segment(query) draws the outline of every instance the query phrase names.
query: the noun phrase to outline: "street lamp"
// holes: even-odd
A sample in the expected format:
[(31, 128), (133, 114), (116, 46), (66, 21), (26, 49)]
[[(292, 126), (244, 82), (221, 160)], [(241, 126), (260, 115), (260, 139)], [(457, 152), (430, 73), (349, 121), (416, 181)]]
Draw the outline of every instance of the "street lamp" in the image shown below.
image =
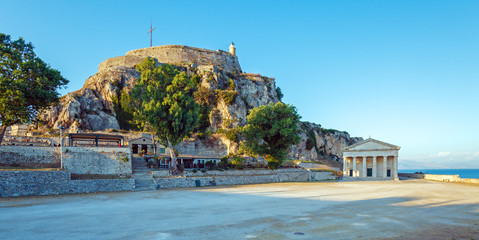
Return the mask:
[(63, 170), (63, 161), (62, 154), (63, 150), (62, 149), (63, 145), (62, 130), (63, 128), (64, 130), (64, 127), (60, 125), (59, 124), (60, 136), (60, 147), (61, 163), (61, 167)]

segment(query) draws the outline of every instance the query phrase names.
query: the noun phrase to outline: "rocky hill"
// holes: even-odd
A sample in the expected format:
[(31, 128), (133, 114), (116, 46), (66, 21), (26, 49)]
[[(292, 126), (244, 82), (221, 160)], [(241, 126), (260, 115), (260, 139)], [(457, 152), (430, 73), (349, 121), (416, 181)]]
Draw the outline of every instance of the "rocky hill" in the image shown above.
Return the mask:
[[(119, 129), (125, 125), (117, 106), (124, 94), (131, 90), (140, 74), (136, 71), (135, 66), (148, 56), (155, 58), (158, 64), (168, 63), (189, 74), (197, 75), (202, 96), (209, 106), (206, 112), (202, 132), (190, 139), (186, 140), (177, 147), (179, 152), (185, 154), (199, 154), (221, 156), (238, 150), (237, 137), (234, 131), (235, 127), (244, 125), (249, 110), (255, 107), (280, 101), (280, 93), (277, 89), (274, 78), (267, 77), (256, 74), (243, 73), (236, 56), (221, 50), (214, 51), (184, 46), (167, 45), (130, 51), (124, 56), (107, 59), (100, 64), (98, 73), (87, 79), (82, 89), (68, 94), (62, 98), (59, 105), (39, 114), (39, 123), (36, 127), (41, 131), (49, 129), (55, 129), (60, 125), (65, 126), (67, 132), (72, 133), (86, 131), (103, 131), (109, 129)], [(341, 158), (340, 148), (356, 143), (361, 138), (351, 138), (348, 133), (334, 130), (325, 130), (318, 124), (301, 122), (301, 142), (292, 149), (290, 157), (296, 159), (318, 159), (324, 157)]]

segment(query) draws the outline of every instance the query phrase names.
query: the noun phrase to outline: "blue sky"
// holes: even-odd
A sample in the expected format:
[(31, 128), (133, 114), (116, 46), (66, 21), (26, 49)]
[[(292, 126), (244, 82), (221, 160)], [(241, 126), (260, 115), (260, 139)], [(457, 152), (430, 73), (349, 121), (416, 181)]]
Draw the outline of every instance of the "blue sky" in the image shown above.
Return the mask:
[(16, 39), (20, 36), (33, 43), (37, 54), (71, 81), (67, 90), (62, 93), (78, 90), (88, 77), (95, 74), (100, 63), (107, 58), (123, 55), (130, 50), (149, 46), (148, 30), (151, 20), (156, 28), (153, 35), (153, 45), (176, 44), (211, 49), (227, 49), (231, 40), (236, 43), (238, 57), (244, 71), (275, 77), (285, 96), (283, 100), (296, 106), (302, 116), (302, 120), (319, 123), (324, 127), (347, 131), (353, 136), (371, 137), (400, 146), (400, 168), (479, 168), (479, 93), (479, 1), (356, 1), (101, 1), (0, 1), (0, 31)]

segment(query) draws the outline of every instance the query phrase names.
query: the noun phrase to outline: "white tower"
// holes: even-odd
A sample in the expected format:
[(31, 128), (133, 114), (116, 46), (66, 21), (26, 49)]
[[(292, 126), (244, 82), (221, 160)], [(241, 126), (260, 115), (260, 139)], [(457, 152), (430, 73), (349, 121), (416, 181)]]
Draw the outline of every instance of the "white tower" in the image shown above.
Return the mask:
[(234, 42), (233, 41), (229, 47), (229, 52), (234, 55), (236, 55), (236, 50)]

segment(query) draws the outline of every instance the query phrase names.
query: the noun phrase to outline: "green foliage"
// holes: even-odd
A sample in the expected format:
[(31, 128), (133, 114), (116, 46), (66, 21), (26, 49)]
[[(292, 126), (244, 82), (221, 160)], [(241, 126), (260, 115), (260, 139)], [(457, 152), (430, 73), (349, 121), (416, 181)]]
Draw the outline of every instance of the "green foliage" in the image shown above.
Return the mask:
[[(313, 146), (318, 154), (319, 152), (319, 150), (317, 145), (316, 136), (313, 129), (311, 129), (307, 131), (306, 134), (308, 137), (306, 144), (306, 149), (311, 150)], [(308, 143), (309, 141), (309, 146), (312, 146), (308, 148)]]
[(281, 101), (284, 95), (283, 96), (282, 90), (278, 87), (276, 87), (276, 94), (279, 100)]
[(211, 105), (213, 104), (214, 100), (214, 94), (206, 87), (199, 85), (198, 86), (198, 87), (196, 91), (195, 91), (193, 95), (197, 103), (199, 104), (200, 108), (199, 123), (197, 127), (194, 131), (195, 132), (199, 133), (204, 134), (207, 129), (210, 125), (210, 117)]
[(200, 105), (199, 118), (198, 124), (194, 131), (195, 132), (202, 135), (206, 135), (207, 128), (210, 126), (209, 116), (211, 107), (208, 105)]
[(235, 89), (235, 84), (233, 80), (231, 79), (229, 79), (229, 83), (228, 90), (234, 91)]
[(236, 128), (229, 129), (225, 131), (225, 135), (227, 139), (233, 142), (234, 142), (238, 143), (239, 141), (238, 133), (239, 135), (241, 132), (241, 128), (239, 127), (234, 127)]
[(214, 99), (214, 95), (211, 91), (211, 90), (206, 87), (199, 85), (197, 91), (194, 92), (194, 97), (198, 104), (203, 105), (209, 105), (213, 103)]
[(238, 92), (233, 90), (223, 90), (217, 89), (216, 88), (215, 93), (216, 96), (224, 101), (226, 105), (231, 105), (235, 100), (238, 95)]
[(343, 133), (347, 134), (349, 133), (345, 131), (341, 131), (334, 129), (329, 129), (321, 128), (321, 132), (324, 134), (328, 134), (329, 133), (334, 134), (340, 132), (338, 133)]
[(140, 116), (144, 118), (152, 127), (161, 142), (168, 143), (170, 148), (180, 143), (185, 137), (189, 137), (198, 124), (200, 115), (200, 107), (193, 97), (195, 89), (195, 84), (185, 72), (181, 72), (167, 64), (156, 67), (153, 58), (149, 57), (137, 66), (137, 70), (141, 73), (141, 78), (139, 79), (132, 92), (133, 98), (140, 102), (139, 109)]
[(244, 169), (246, 166), (246, 160), (242, 157), (239, 155), (232, 155), (231, 158), (231, 163), (234, 167), (236, 169)]
[(300, 139), (297, 127), (300, 118), (295, 107), (279, 102), (275, 104), (264, 105), (257, 108), (252, 109), (247, 117), (247, 125), (243, 127), (242, 135), (247, 139), (244, 143), (245, 148), (254, 153), (264, 156), (267, 161), (272, 163), (268, 165), (272, 168), (278, 167), (286, 157), (290, 147), (295, 144), (299, 143)]
[(114, 110), (121, 129), (128, 130), (139, 130), (140, 128), (136, 122), (134, 117), (138, 108), (128, 91), (125, 90), (121, 91), (118, 88), (117, 95), (112, 97), (113, 109)]
[(61, 76), (60, 72), (52, 68), (46, 63), (36, 56), (33, 50), (34, 48), (31, 43), (27, 43), (21, 38), (13, 42), (10, 36), (0, 32), (0, 123), (2, 127), (18, 124), (31, 122), (36, 116), (38, 112), (59, 101), (59, 94), (57, 90), (68, 83), (68, 80)]

